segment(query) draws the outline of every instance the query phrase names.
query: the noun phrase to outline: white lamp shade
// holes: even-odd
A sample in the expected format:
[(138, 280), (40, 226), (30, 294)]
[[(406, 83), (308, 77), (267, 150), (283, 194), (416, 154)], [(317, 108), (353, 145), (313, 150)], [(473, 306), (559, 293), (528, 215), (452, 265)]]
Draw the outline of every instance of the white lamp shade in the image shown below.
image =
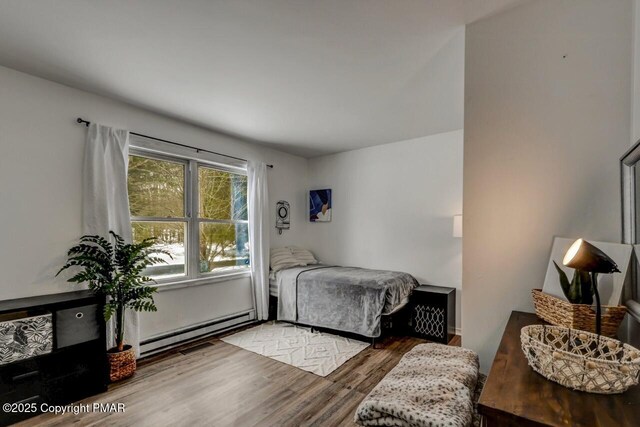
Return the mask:
[(461, 214), (459, 215), (454, 215), (453, 218), (453, 237), (457, 237), (462, 238), (463, 236), (462, 220), (462, 216)]

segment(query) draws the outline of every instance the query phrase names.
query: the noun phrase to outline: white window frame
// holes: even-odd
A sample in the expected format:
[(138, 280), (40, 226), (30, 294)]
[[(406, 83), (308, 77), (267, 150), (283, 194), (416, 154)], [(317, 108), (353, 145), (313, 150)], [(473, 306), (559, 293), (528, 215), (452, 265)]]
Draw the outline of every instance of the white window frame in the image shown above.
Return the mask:
[(225, 172), (247, 176), (246, 168), (224, 164), (181, 153), (172, 152), (172, 147), (168, 146), (159, 150), (154, 142), (150, 149), (143, 139), (136, 139), (132, 144), (128, 155), (137, 156), (183, 164), (185, 168), (184, 200), (185, 206), (185, 217), (149, 217), (131, 216), (130, 221), (186, 222), (185, 239), (185, 276), (161, 278), (155, 279), (159, 288), (177, 288), (186, 286), (207, 284), (229, 280), (250, 275), (250, 266), (242, 267), (229, 271), (214, 271), (200, 274), (199, 233), (200, 223), (222, 223), (227, 224), (244, 223), (248, 225), (248, 220), (212, 220), (199, 217), (198, 168), (202, 166)]

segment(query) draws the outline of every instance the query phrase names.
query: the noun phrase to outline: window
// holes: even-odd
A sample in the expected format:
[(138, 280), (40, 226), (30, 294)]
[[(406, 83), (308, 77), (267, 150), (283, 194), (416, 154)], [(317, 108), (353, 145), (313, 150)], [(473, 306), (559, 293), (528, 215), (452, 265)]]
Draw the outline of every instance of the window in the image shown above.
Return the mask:
[(157, 280), (174, 281), (203, 277), (208, 275), (248, 270), (249, 264), (248, 225), (247, 210), (247, 177), (243, 174), (224, 170), (220, 167), (207, 164), (196, 160), (175, 158), (133, 150), (129, 158), (128, 183), (129, 199), (134, 243), (149, 237), (155, 237), (158, 241), (157, 247), (168, 252), (171, 256), (160, 256), (167, 262), (149, 268), (145, 273)]
[(246, 268), (249, 264), (248, 238), (247, 201), (247, 177), (219, 170), (206, 166), (198, 166), (198, 192), (199, 198), (198, 213), (200, 272), (205, 273), (220, 269), (231, 270), (241, 268)]
[(186, 214), (186, 175), (187, 163), (162, 159), (131, 155), (129, 159), (128, 180), (129, 203), (132, 220), (133, 241), (138, 242), (146, 238), (153, 237), (158, 238), (158, 247), (170, 253), (172, 257), (161, 255), (168, 264), (159, 264), (150, 268), (147, 273), (156, 278), (167, 278), (185, 276), (187, 272), (186, 257), (186, 239), (189, 220)]

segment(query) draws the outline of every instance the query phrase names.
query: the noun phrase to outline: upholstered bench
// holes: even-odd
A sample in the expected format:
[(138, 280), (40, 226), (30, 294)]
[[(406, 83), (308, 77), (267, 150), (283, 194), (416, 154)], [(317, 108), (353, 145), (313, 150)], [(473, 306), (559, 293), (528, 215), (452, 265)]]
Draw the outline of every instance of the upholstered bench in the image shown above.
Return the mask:
[(474, 396), (478, 382), (478, 355), (472, 350), (432, 343), (418, 345), (404, 355), (401, 360), (365, 398), (356, 411), (355, 420), (358, 424), (366, 426), (411, 426), (422, 427), (455, 426), (466, 427), (474, 423)]

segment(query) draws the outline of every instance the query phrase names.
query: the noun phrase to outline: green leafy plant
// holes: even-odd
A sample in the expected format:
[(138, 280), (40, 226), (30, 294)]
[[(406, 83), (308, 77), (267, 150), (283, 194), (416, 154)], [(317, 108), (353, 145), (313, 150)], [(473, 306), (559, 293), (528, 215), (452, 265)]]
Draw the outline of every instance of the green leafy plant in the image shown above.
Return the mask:
[(553, 263), (559, 275), (560, 282), (563, 292), (571, 304), (586, 304), (591, 305), (593, 302), (593, 297), (594, 291), (591, 277), (588, 272), (577, 270), (574, 271), (574, 275), (572, 280), (570, 283), (565, 272), (553, 260)]
[(156, 242), (156, 238), (148, 238), (138, 243), (125, 243), (124, 239), (112, 231), (109, 232), (116, 244), (103, 237), (95, 235), (85, 235), (80, 238), (80, 243), (68, 250), (68, 261), (58, 272), (56, 276), (65, 270), (74, 267), (80, 267), (80, 271), (67, 281), (73, 283), (87, 283), (89, 288), (96, 294), (108, 297), (104, 309), (104, 318), (108, 321), (115, 315), (115, 340), (118, 351), (124, 351), (124, 326), (126, 309), (151, 312), (158, 311), (152, 296), (158, 289), (148, 284), (156, 281), (144, 275), (144, 270), (150, 266), (167, 262), (155, 255), (162, 254), (172, 257), (168, 252), (153, 247)]

